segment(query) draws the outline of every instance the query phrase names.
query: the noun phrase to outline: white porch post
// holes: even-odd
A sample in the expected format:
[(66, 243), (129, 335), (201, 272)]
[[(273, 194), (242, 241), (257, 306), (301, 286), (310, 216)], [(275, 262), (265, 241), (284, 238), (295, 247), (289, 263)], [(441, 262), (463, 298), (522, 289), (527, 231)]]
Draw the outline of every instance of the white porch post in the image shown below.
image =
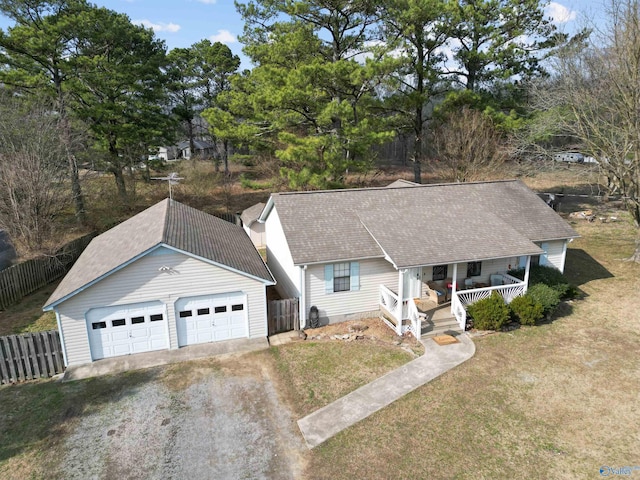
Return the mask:
[(529, 278), (530, 270), (530, 269), (531, 255), (527, 256), (527, 260), (525, 270), (524, 281), (524, 289), (523, 293), (527, 292)]
[(396, 318), (397, 319), (396, 332), (398, 335), (402, 335), (403, 305), (404, 290), (403, 292), (404, 285), (404, 274), (407, 270), (399, 270), (398, 299)]
[(453, 300), (456, 293), (457, 279), (457, 263), (454, 263), (453, 266), (452, 286), (451, 299), (451, 312), (454, 313), (454, 304), (455, 302)]

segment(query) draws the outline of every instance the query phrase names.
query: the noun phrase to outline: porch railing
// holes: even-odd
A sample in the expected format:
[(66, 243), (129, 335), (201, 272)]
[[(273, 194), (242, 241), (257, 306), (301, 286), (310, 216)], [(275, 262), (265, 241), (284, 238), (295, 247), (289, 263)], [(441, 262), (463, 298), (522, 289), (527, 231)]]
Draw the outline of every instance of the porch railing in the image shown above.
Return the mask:
[[(400, 324), (401, 334), (411, 330), (418, 339), (421, 328), (421, 321), (418, 309), (413, 300), (404, 300), (402, 303), (402, 318), (398, 319), (398, 295), (385, 286), (380, 284), (379, 295), (379, 305), (383, 308), (391, 315), (396, 323), (395, 327)], [(401, 320), (410, 320), (410, 325), (404, 325)]]
[(526, 293), (526, 283), (518, 278), (505, 274), (501, 274), (505, 284), (496, 286), (487, 287), (456, 291), (452, 299), (452, 312), (464, 330), (466, 322), (466, 307), (480, 300), (490, 297), (494, 291), (498, 292), (503, 298), (506, 303), (510, 303), (513, 299)]
[(384, 285), (380, 285), (379, 292), (379, 302), (380, 306), (384, 308), (387, 312), (393, 315), (394, 319), (397, 320), (397, 316), (398, 296), (388, 288)]

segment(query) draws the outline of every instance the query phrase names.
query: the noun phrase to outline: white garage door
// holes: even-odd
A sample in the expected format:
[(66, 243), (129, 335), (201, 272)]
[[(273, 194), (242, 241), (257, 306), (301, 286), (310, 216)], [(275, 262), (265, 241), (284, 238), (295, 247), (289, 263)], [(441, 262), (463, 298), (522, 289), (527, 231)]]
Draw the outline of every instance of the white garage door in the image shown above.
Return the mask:
[(178, 344), (181, 346), (247, 337), (247, 316), (246, 295), (239, 292), (226, 294), (194, 297), (179, 299), (175, 304), (177, 322)]
[(167, 328), (167, 322), (164, 305), (155, 302), (148, 304), (138, 304), (123, 306), (106, 307), (93, 309), (87, 313), (87, 324), (92, 356), (94, 360), (105, 358), (164, 349), (169, 347)]

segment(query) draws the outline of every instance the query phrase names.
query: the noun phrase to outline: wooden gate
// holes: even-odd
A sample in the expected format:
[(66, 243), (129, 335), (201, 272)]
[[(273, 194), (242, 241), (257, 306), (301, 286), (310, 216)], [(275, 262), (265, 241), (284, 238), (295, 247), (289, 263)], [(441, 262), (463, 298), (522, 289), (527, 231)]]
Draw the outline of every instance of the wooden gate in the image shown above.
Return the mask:
[(300, 329), (299, 314), (299, 302), (298, 298), (291, 298), (289, 299), (269, 301), (267, 310), (268, 314), (268, 334), (269, 336), (288, 331)]

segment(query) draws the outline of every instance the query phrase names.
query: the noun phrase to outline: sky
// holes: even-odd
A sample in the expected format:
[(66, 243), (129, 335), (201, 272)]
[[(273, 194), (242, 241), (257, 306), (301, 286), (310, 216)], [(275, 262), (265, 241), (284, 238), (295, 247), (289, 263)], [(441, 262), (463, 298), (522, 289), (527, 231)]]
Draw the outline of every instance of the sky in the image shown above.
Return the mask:
[[(242, 46), (237, 39), (243, 30), (243, 22), (235, 8), (233, 0), (91, 0), (94, 4), (127, 14), (133, 22), (153, 28), (157, 36), (165, 41), (169, 49), (180, 47), (187, 47), (203, 39), (207, 38), (214, 42), (219, 41), (228, 45), (230, 49), (242, 58), (242, 68), (250, 68), (251, 64), (248, 58), (242, 55)], [(604, 0), (559, 0), (550, 3), (546, 10), (548, 14), (563, 31), (570, 33), (577, 30), (585, 18), (597, 22), (602, 16)], [(0, 16), (0, 28), (5, 29), (12, 24), (9, 20)]]

